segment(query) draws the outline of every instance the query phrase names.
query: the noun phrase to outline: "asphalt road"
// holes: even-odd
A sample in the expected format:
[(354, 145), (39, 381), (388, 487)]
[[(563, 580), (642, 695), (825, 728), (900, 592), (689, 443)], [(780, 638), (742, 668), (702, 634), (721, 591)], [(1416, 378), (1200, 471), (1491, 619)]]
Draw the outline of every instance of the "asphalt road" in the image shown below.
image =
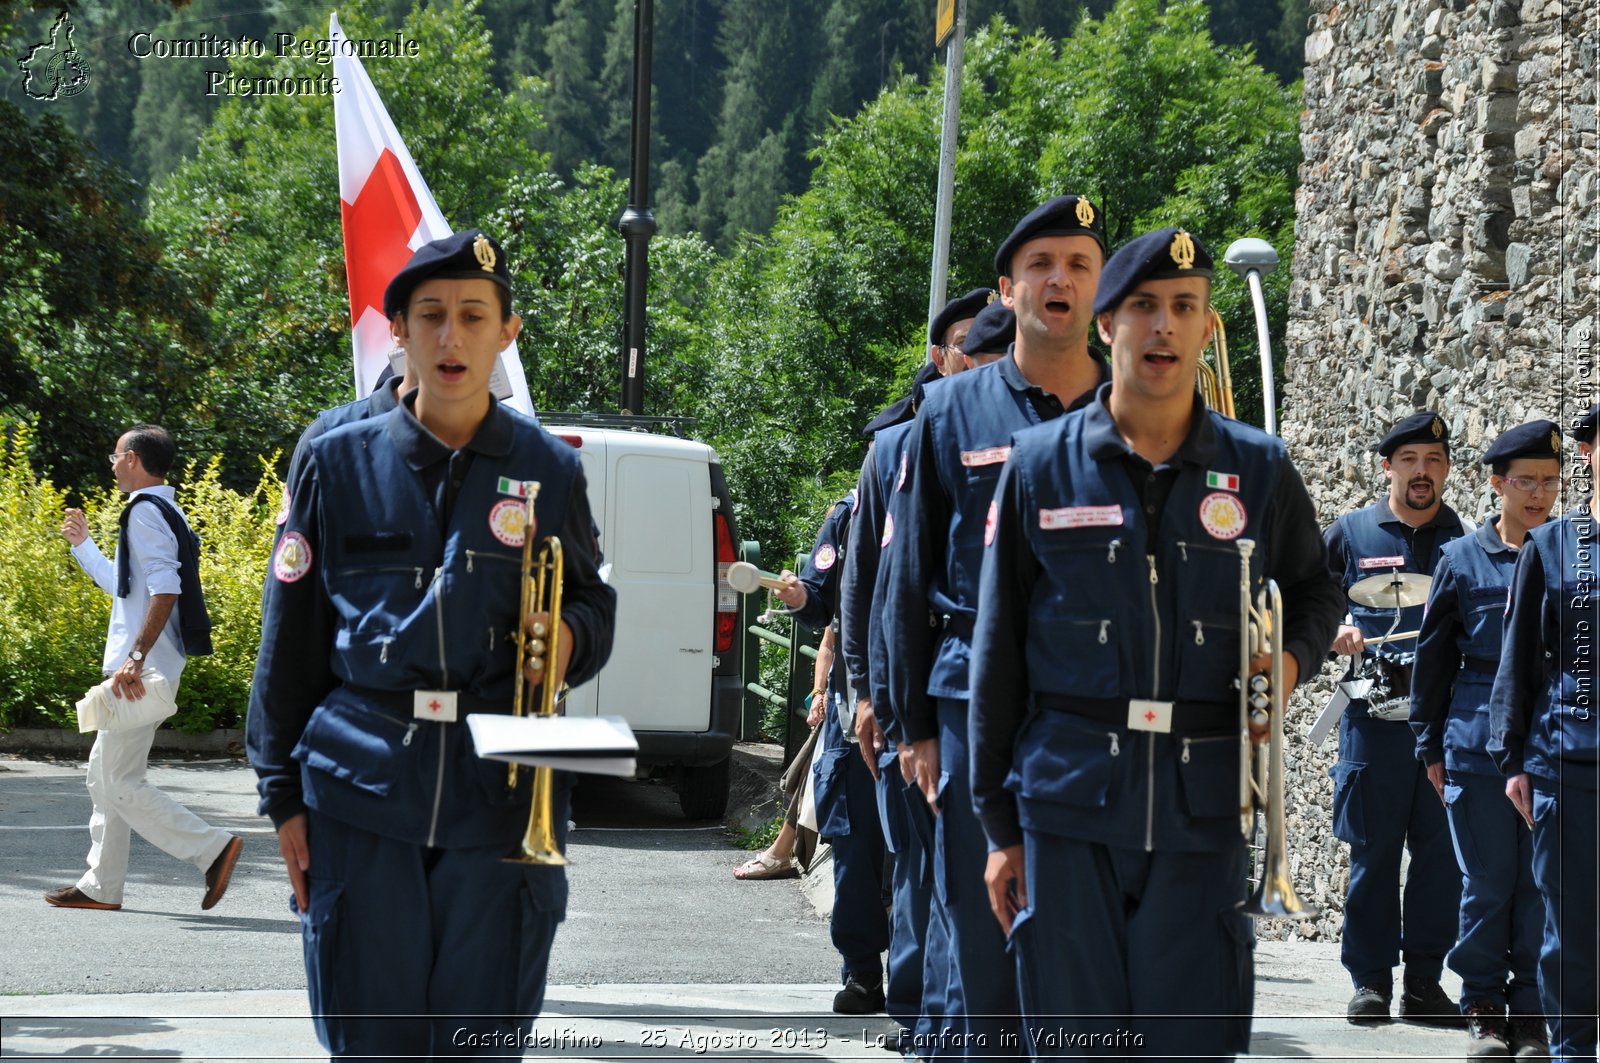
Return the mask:
[[(211, 821), (245, 837), (245, 849), (228, 894), (213, 912), (200, 913), (201, 874), (136, 839), (123, 911), (67, 911), (45, 905), (43, 891), (76, 880), (87, 844), (88, 801), (80, 761), (0, 755), (0, 1058), (312, 1059), (322, 1057), (308, 1021), (298, 932), (273, 835), (254, 813), (253, 775), (238, 761), (166, 759), (152, 764), (152, 780)], [(729, 872), (741, 856), (720, 826), (684, 822), (669, 788), (653, 784), (590, 779), (578, 787), (570, 845), (572, 896), (566, 923), (556, 937), (546, 1005), (525, 1058), (600, 1059), (788, 1058), (890, 1061), (875, 1042), (892, 1028), (882, 1017), (854, 1021), (828, 1013), (838, 969), (823, 916), (831, 897), (825, 873), (807, 882), (738, 883)], [(1464, 1056), (1464, 1034), (1408, 1025), (1360, 1029), (1345, 1024), (1342, 1011), (1350, 990), (1333, 943), (1262, 943), (1259, 948), (1252, 1059), (1452, 1057)]]
[[(254, 815), (254, 775), (234, 760), (155, 760), (151, 780), (206, 819), (245, 838), (244, 851), (225, 899), (211, 912), (200, 912), (202, 874), (135, 837), (124, 904), (120, 912), (60, 910), (42, 902), (45, 890), (74, 882), (83, 867), (90, 807), (79, 762), (0, 757), (0, 924), (6, 928), (0, 994), (146, 993), (304, 988), (298, 923), (287, 907), (288, 890), (270, 823)], [(557, 935), (550, 968), (550, 984), (831, 982), (838, 969), (825, 924), (792, 883), (739, 883), (730, 870), (742, 857), (721, 825), (685, 821), (668, 786), (588, 777), (576, 791), (570, 851), (571, 900), (566, 922)]]

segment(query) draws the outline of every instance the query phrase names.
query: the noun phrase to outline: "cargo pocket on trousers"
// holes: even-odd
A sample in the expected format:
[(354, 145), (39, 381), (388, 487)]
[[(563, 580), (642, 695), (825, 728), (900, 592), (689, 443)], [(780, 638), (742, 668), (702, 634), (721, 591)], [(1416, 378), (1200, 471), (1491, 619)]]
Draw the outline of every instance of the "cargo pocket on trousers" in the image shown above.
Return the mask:
[(1361, 773), (1367, 766), (1363, 763), (1339, 760), (1330, 767), (1329, 772), (1334, 784), (1332, 804), (1332, 823), (1334, 836), (1339, 840), (1354, 845), (1365, 844), (1367, 836), (1360, 782)]
[(1234, 962), (1229, 967), (1229, 971), (1237, 976), (1237, 996), (1232, 1007), (1225, 1012), (1231, 1024), (1226, 1032), (1228, 1052), (1241, 1054), (1249, 1052), (1254, 1000), (1254, 966), (1255, 936), (1252, 918), (1233, 909), (1223, 910), (1220, 916), (1223, 923), (1223, 940), (1232, 947)]
[(560, 867), (534, 867), (524, 869), (520, 901), (521, 924), (518, 945), (518, 978), (516, 1002), (518, 1015), (535, 1016), (542, 1010), (551, 949), (556, 930), (564, 915), (566, 900), (566, 881), (564, 869)]
[(302, 920), (303, 949), (311, 1014), (317, 1038), (329, 1052), (337, 1055), (346, 1052), (343, 1033), (339, 1025), (341, 1010), (335, 987), (339, 961), (338, 951), (342, 904), (343, 883), (321, 882), (314, 878), (309, 881), (310, 894), (309, 907)]

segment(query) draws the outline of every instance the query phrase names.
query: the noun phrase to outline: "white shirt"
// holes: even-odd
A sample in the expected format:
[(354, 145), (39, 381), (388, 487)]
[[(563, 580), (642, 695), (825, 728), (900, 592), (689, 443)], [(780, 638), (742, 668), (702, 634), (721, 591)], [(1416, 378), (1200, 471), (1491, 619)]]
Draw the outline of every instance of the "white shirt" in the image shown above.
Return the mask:
[[(72, 549), (73, 557), (102, 590), (113, 596), (102, 670), (108, 675), (122, 666), (143, 627), (152, 594), (181, 594), (178, 542), (156, 506), (137, 506), (130, 514), (127, 530), (116, 548), (130, 550), (130, 588), (127, 598), (116, 597), (116, 561), (106, 559), (90, 536)], [(157, 643), (148, 650), (143, 666), (156, 669), (176, 684), (186, 663), (180, 635), (178, 610), (175, 606)], [(145, 494), (156, 495), (176, 505), (173, 487), (161, 485), (133, 491), (129, 499)]]

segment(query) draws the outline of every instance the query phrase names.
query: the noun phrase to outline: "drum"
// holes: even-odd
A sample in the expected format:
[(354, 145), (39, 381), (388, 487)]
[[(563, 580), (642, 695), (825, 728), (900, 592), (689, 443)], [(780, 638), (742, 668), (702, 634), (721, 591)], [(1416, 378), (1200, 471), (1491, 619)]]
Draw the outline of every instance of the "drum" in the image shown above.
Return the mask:
[(1415, 654), (1380, 654), (1364, 658), (1358, 678), (1372, 681), (1367, 697), (1369, 716), (1382, 720), (1408, 721), (1412, 678)]

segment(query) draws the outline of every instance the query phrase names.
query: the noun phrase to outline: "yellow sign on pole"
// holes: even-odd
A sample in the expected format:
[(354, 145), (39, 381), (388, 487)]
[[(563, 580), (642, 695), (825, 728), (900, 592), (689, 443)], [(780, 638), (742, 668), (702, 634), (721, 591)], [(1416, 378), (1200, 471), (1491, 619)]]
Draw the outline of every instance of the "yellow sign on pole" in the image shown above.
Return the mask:
[(957, 4), (955, 0), (937, 0), (936, 31), (935, 48), (940, 47), (944, 45), (954, 30)]

